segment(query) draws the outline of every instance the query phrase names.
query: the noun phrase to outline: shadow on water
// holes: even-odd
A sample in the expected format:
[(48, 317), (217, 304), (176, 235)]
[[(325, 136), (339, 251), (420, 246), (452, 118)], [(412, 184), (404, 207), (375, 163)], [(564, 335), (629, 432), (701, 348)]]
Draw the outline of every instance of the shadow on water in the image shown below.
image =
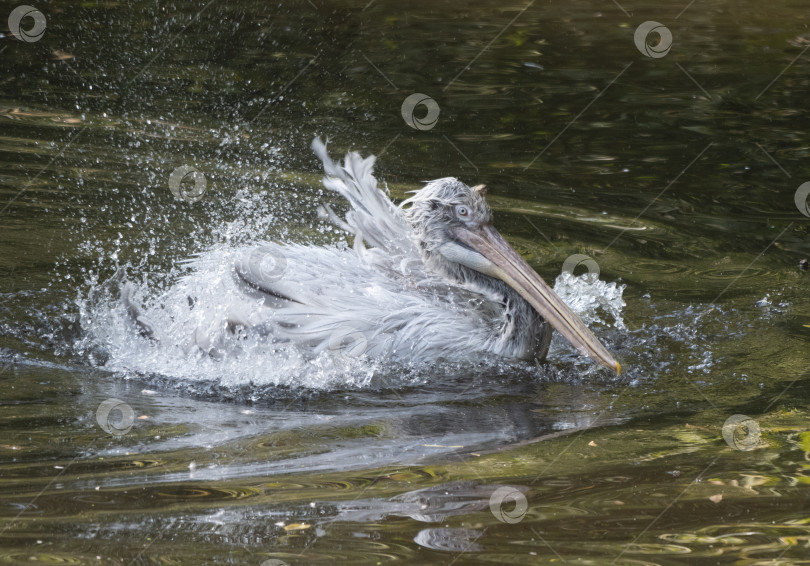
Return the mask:
[[(400, 562), (426, 564), (588, 562), (618, 564), (776, 564), (806, 561), (808, 484), (808, 273), (797, 267), (810, 253), (799, 188), (807, 178), (807, 14), (793, 3), (711, 2), (677, 6), (613, 3), (410, 3), (407, 8), (384, 2), (245, 3), (39, 4), (46, 32), (28, 42), (0, 28), (0, 428), (0, 562), (91, 564), (284, 564)], [(557, 285), (627, 368), (619, 379), (594, 369), (557, 338), (546, 365), (477, 359), (465, 363), (399, 366), (362, 358), (340, 368), (327, 359), (286, 364), (258, 356), (223, 362), (157, 355), (146, 340), (116, 325), (117, 295), (105, 285), (122, 268), (151, 301), (190, 274), (183, 260), (218, 246), (232, 249), (260, 238), (333, 245), (346, 237), (317, 215), (318, 204), (343, 205), (320, 188), (321, 171), (308, 146), (315, 135), (330, 136), (335, 154), (351, 148), (379, 156), (377, 174), (397, 200), (425, 180), (450, 175), (488, 186), (497, 228), (549, 283), (574, 253), (595, 259), (602, 280), (622, 288), (615, 303), (564, 280)], [(661, 57), (644, 56), (633, 32), (652, 20), (672, 33), (672, 49)], [(440, 111), (434, 124), (419, 112), (403, 120), (402, 101), (415, 92), (432, 98)], [(172, 192), (170, 175), (182, 167), (194, 169), (206, 180), (200, 195), (190, 177)], [(0, 22), (12, 28), (14, 4), (3, 5)]]

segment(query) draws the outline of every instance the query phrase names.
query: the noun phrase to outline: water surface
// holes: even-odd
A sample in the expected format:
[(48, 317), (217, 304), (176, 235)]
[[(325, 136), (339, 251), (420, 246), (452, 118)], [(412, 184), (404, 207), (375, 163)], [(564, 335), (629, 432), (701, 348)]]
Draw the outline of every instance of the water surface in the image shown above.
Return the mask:
[[(43, 37), (26, 43), (3, 28), (0, 40), (0, 409), (0, 563), (223, 564), (415, 563), (774, 564), (807, 560), (808, 528), (808, 275), (798, 264), (810, 254), (807, 217), (794, 200), (808, 176), (808, 12), (799, 2), (577, 3), (313, 2), (250, 3), (52, 2), (35, 6), (47, 21)], [(320, 188), (320, 166), (308, 146), (315, 135), (329, 137), (333, 156), (351, 149), (378, 156), (377, 174), (397, 200), (429, 179), (451, 175), (488, 186), (497, 227), (547, 281), (555, 281), (569, 255), (586, 254), (598, 264), (601, 281), (623, 287), (620, 319), (583, 304), (592, 326), (627, 369), (619, 378), (595, 369), (557, 340), (546, 365), (471, 358), (468, 363), (395, 368), (371, 359), (340, 368), (256, 360), (239, 367), (156, 358), (139, 337), (115, 334), (116, 272), (138, 283), (145, 301), (172, 287), (187, 272), (181, 261), (216, 246), (235, 247), (262, 238), (332, 245), (347, 238), (317, 216), (317, 205), (341, 203)], [(671, 50), (662, 57), (646, 57), (633, 41), (638, 26), (656, 21), (672, 32)], [(431, 97), (440, 111), (436, 124), (415, 130), (402, 117), (402, 101), (415, 92)], [(169, 187), (171, 173), (184, 165), (200, 171), (207, 184), (198, 201), (177, 200)], [(100, 426), (97, 411), (110, 398), (125, 403)], [(15, 4), (1, 5), (4, 25)], [(605, 287), (580, 297), (605, 298)]]

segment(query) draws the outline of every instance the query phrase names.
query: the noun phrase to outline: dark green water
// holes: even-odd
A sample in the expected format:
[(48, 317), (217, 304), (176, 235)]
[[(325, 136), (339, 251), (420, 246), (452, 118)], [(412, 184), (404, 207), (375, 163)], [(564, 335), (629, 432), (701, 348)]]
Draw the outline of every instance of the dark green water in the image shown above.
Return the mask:
[[(312, 2), (36, 3), (47, 26), (38, 41), (20, 41), (5, 28), (16, 3), (0, 3), (0, 424), (0, 564), (116, 564), (355, 564), (579, 563), (586, 564), (800, 564), (810, 555), (810, 382), (808, 274), (798, 264), (810, 254), (809, 219), (794, 203), (798, 188), (809, 179), (810, 12), (802, 2), (568, 2)], [(78, 309), (120, 265), (145, 288), (165, 289), (180, 273), (175, 262), (223, 241), (238, 243), (256, 235), (317, 243), (335, 239), (318, 217), (320, 167), (308, 146), (315, 135), (329, 136), (333, 154), (350, 149), (379, 156), (377, 174), (398, 198), (427, 179), (451, 175), (488, 186), (498, 228), (546, 280), (554, 280), (567, 256), (579, 253), (595, 258), (604, 281), (625, 283), (624, 329), (595, 328), (627, 369), (619, 379), (593, 370), (563, 352), (542, 368), (521, 364), (430, 368), (398, 381), (377, 366), (370, 386), (298, 387), (244, 384), (227, 388), (225, 375), (192, 382), (157, 373), (113, 369), (87, 342)], [(662, 57), (646, 57), (634, 43), (634, 31), (646, 21), (658, 21), (672, 32), (671, 50)], [(176, 201), (168, 185), (171, 172), (185, 164), (202, 172), (208, 185), (200, 201)], [(124, 435), (107, 434), (96, 421), (97, 408), (112, 397), (133, 408), (133, 427)], [(441, 109), (435, 125), (411, 129), (400, 114), (403, 100), (423, 92)], [(722, 427), (734, 414), (752, 418), (725, 441)], [(491, 508), (494, 492), (513, 485), (505, 504)]]

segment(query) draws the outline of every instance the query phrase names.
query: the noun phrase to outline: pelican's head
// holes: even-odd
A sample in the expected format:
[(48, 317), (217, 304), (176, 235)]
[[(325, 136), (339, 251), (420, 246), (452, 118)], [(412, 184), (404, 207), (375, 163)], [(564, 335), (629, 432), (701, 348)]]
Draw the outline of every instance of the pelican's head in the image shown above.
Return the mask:
[(622, 368), (580, 319), (503, 238), (492, 225), (492, 213), (485, 199), (486, 190), (483, 185), (470, 187), (454, 178), (444, 178), (430, 182), (401, 205), (427, 261), (451, 274), (461, 266), (502, 281), (512, 288), (581, 353), (619, 373)]

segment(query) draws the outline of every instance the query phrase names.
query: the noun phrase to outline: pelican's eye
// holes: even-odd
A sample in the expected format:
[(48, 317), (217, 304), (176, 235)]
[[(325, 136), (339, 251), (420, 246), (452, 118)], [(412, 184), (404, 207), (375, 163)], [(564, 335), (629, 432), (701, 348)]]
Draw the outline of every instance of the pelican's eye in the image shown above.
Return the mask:
[(455, 210), (456, 216), (461, 220), (467, 220), (470, 215), (470, 211), (468, 207), (464, 205), (456, 205)]

